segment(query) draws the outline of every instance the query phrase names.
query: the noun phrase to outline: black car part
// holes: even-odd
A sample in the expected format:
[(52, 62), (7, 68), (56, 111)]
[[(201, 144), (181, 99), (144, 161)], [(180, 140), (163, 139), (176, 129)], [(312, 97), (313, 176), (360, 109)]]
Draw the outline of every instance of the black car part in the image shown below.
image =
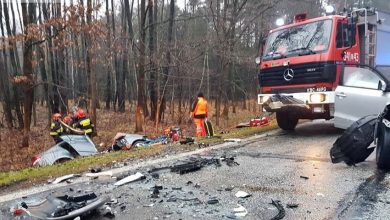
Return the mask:
[(358, 120), (345, 130), (345, 131), (336, 141), (330, 151), (330, 155), (332, 163), (338, 163), (344, 161), (347, 165), (351, 166), (363, 161), (373, 152), (375, 147), (369, 147), (374, 140), (374, 132), (376, 124), (378, 120), (377, 115), (368, 115)]

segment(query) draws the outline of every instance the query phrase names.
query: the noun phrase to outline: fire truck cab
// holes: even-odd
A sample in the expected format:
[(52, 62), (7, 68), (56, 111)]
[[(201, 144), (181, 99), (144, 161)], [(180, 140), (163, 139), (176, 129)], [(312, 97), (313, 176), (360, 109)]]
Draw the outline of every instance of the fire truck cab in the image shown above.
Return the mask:
[(262, 57), (258, 58), (260, 91), (258, 102), (262, 107), (263, 111), (276, 113), (276, 117), (279, 127), (285, 130), (293, 130), (297, 124), (299, 119), (330, 119), (334, 117), (335, 90), (339, 83), (344, 65), (353, 64), (362, 64), (372, 66), (376, 65), (378, 45), (377, 38), (378, 29), (382, 22), (379, 18), (379, 13), (372, 9), (363, 8), (349, 11), (342, 15), (328, 15), (311, 19), (307, 19), (305, 14), (295, 15), (293, 23), (275, 29), (270, 31), (265, 45)]

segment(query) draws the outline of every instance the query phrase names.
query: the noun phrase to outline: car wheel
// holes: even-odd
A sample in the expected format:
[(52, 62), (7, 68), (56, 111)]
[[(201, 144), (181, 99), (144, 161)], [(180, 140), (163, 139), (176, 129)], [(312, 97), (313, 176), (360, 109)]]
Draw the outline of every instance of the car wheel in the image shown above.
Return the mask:
[(376, 151), (376, 157), (377, 167), (380, 169), (390, 170), (390, 128), (386, 127), (382, 122), (379, 122), (378, 131), (378, 135)]
[(145, 146), (145, 141), (143, 140), (138, 140), (134, 142), (133, 141), (132, 147), (137, 148)]
[(57, 159), (54, 163), (54, 164), (58, 164), (66, 162), (72, 160), (71, 158), (59, 158), (61, 159)]
[(297, 117), (293, 116), (287, 112), (283, 111), (284, 112), (277, 112), (276, 115), (277, 122), (279, 127), (284, 130), (290, 131), (294, 130), (297, 124), (299, 119)]

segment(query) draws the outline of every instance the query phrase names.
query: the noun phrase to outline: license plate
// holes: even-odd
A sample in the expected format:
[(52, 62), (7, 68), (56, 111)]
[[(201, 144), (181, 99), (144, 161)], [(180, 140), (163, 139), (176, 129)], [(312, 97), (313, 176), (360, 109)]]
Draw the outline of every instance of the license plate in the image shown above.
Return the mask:
[(327, 87), (316, 87), (314, 88), (307, 88), (307, 92), (323, 92), (327, 91), (326, 88)]

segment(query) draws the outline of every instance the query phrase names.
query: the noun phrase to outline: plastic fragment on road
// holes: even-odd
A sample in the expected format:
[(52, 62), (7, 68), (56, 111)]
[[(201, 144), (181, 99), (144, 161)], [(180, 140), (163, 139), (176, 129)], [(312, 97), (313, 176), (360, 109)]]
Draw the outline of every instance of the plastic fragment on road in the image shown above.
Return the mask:
[(322, 193), (317, 193), (316, 195), (319, 196), (324, 197), (326, 196)]
[(295, 203), (290, 203), (286, 205), (286, 207), (291, 209), (298, 208), (299, 204)]
[(119, 186), (132, 182), (145, 178), (145, 177), (142, 173), (138, 172), (137, 173), (124, 178), (120, 180), (113, 184), (116, 186)]
[(285, 208), (284, 210), (283, 206), (279, 200), (272, 200), (272, 202), (270, 204), (274, 205), (277, 209), (278, 210), (278, 214), (271, 219), (272, 220), (279, 220), (284, 218), (285, 216)]
[(224, 139), (224, 142), (237, 142), (238, 143), (242, 141), (242, 139), (238, 138), (231, 138), (227, 139)]
[(246, 198), (251, 196), (252, 195), (248, 193), (243, 191), (238, 191), (235, 195), (236, 197), (241, 198)]
[(235, 216), (240, 217), (245, 217), (248, 213), (246, 209), (246, 208), (239, 204), (238, 205), (237, 203), (238, 207), (233, 209)]
[(63, 181), (71, 179), (76, 177), (80, 177), (80, 175), (78, 174), (71, 174), (63, 176), (62, 176), (55, 179), (52, 183), (53, 184), (57, 184)]
[(87, 173), (84, 175), (88, 177), (92, 177), (107, 176), (111, 176), (113, 175), (112, 171), (104, 171), (106, 172), (91, 173)]

